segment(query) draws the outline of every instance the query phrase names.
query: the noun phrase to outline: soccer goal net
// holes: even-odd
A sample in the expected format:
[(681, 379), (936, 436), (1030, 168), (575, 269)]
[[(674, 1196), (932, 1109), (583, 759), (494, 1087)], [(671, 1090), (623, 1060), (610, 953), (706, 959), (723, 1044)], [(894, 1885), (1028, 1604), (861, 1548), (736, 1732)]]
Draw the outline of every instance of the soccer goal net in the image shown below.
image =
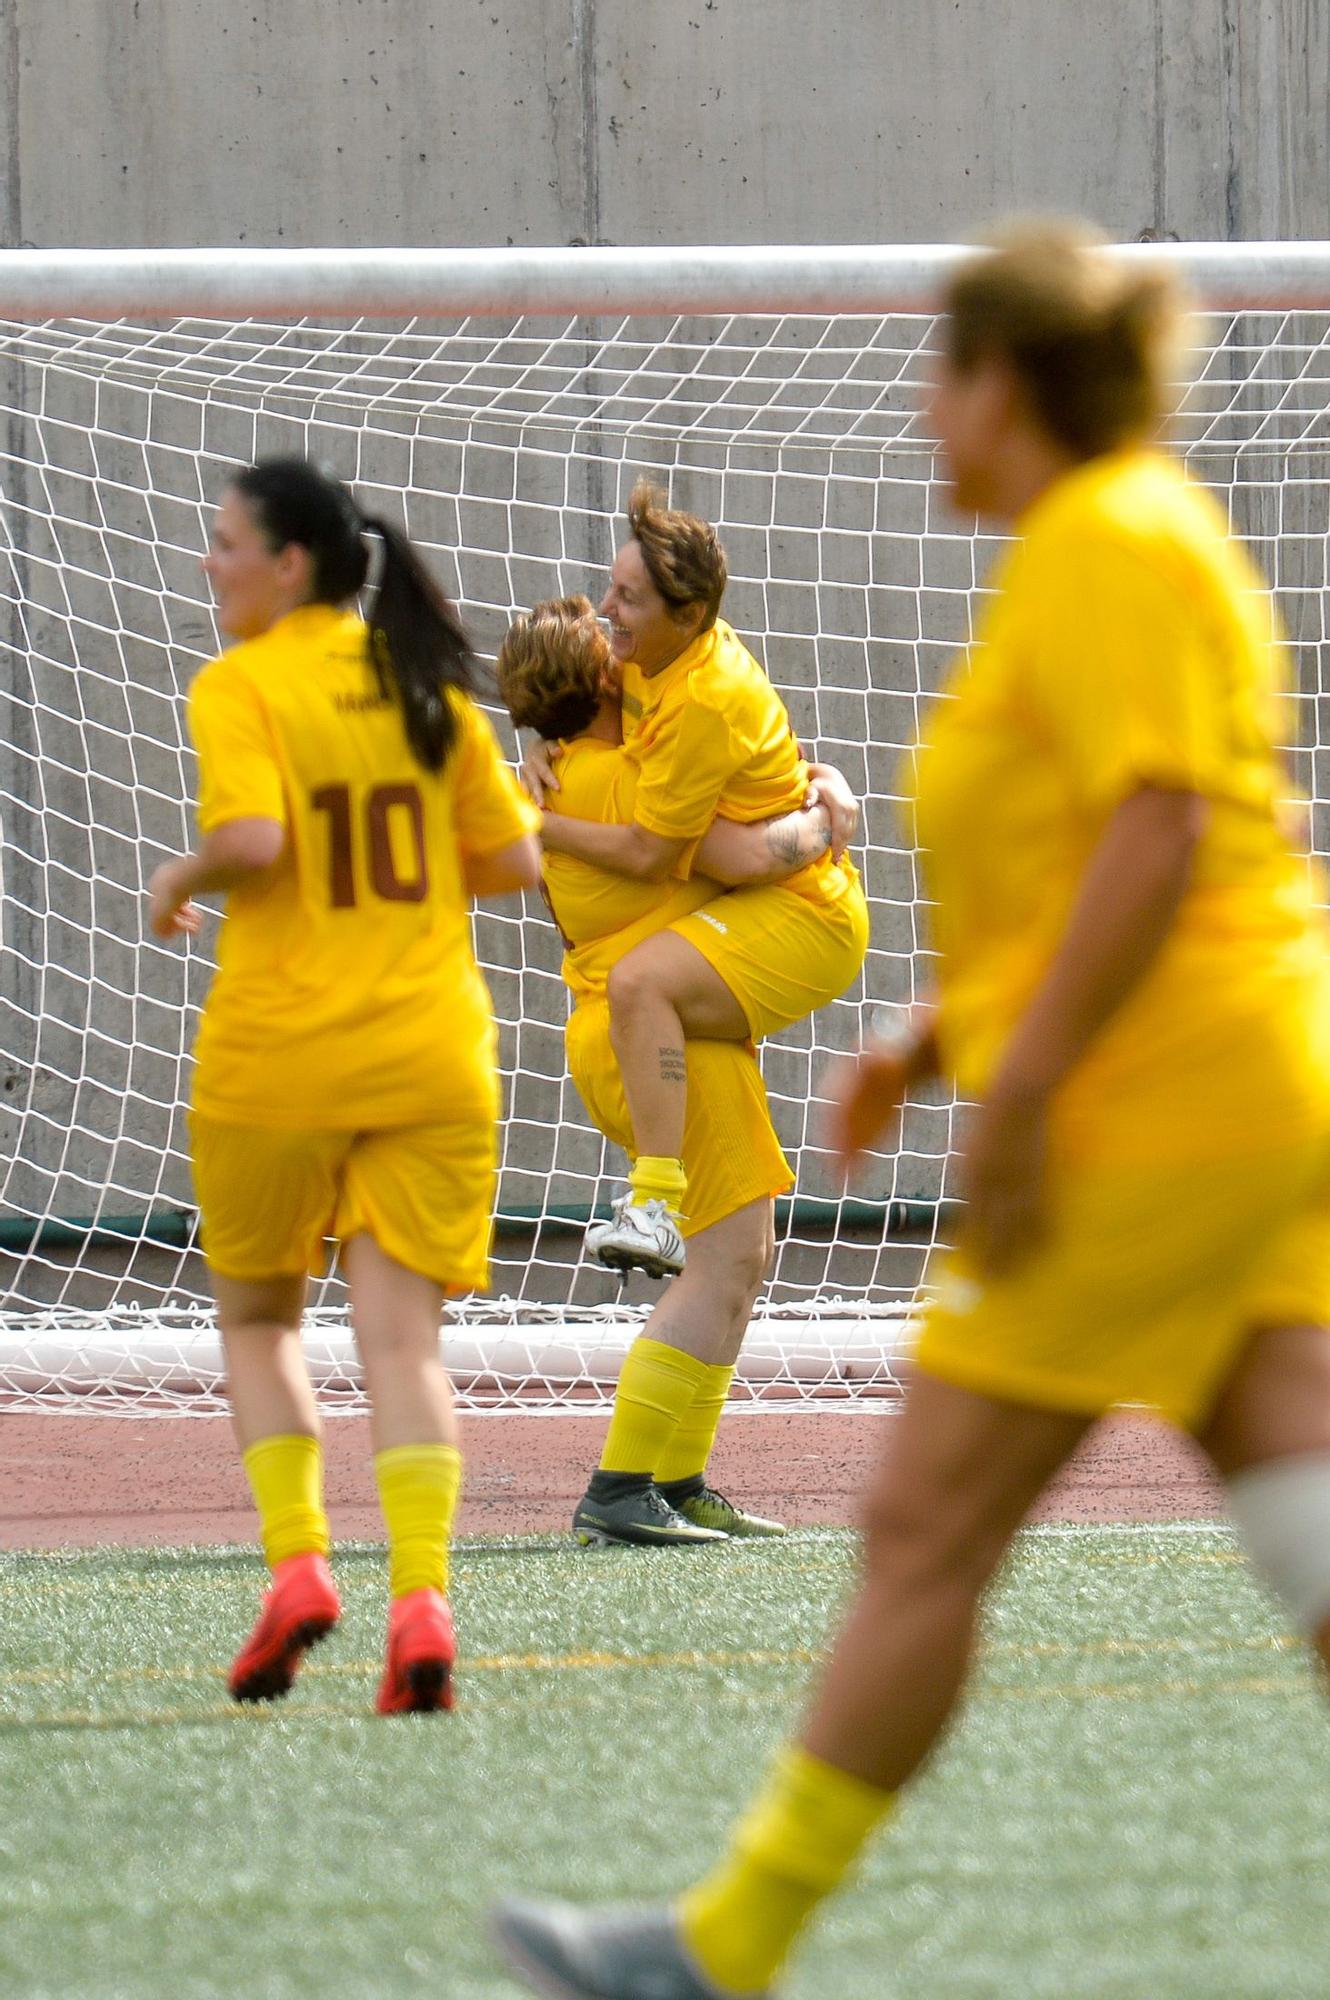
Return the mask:
[[(829, 1054), (856, 1044), (870, 1008), (910, 1002), (927, 984), (927, 942), (916, 869), (896, 816), (897, 767), (946, 662), (969, 639), (995, 544), (950, 510), (918, 412), (933, 328), (928, 302), (942, 253), (675, 253), (422, 257), (48, 257), (6, 252), (15, 319), (0, 322), (3, 500), (0, 510), (0, 820), (5, 971), (0, 1013), (6, 1163), (0, 1205), (0, 1401), (140, 1409), (219, 1407), (221, 1363), (195, 1231), (184, 1129), (191, 1047), (217, 929), (170, 948), (144, 936), (142, 886), (155, 861), (189, 841), (194, 773), (183, 720), (188, 680), (219, 643), (198, 562), (228, 469), (267, 454), (301, 452), (329, 465), (426, 548), (488, 661), (514, 612), (552, 593), (601, 591), (632, 482), (644, 472), (721, 529), (732, 577), (725, 612), (764, 662), (809, 755), (839, 765), (864, 801), (862, 865), (874, 920), (863, 984), (761, 1052), (776, 1124), (798, 1176), (740, 1378), (755, 1397), (891, 1394), (932, 1245), (947, 1236), (954, 1105), (938, 1097), (910, 1106), (900, 1141), (847, 1198), (817, 1155), (818, 1077)], [(493, 1293), (458, 1307), (447, 1352), (470, 1407), (583, 1405), (605, 1399), (652, 1289), (618, 1282), (580, 1259), (581, 1227), (608, 1201), (625, 1166), (592, 1129), (565, 1073), (559, 941), (537, 900), (478, 912), (475, 935), (501, 1024), (506, 1097)], [(1267, 245), (1259, 267), (1219, 250), (1176, 252), (1220, 309), (1201, 322), (1177, 436), (1195, 475), (1218, 492), (1275, 585), (1298, 656), (1298, 778), (1314, 797), (1326, 788), (1319, 753), (1327, 610), (1327, 349), (1330, 264)], [(326, 1403), (352, 1408), (360, 1391), (340, 1283), (331, 1275), (312, 1291), (308, 1351)]]

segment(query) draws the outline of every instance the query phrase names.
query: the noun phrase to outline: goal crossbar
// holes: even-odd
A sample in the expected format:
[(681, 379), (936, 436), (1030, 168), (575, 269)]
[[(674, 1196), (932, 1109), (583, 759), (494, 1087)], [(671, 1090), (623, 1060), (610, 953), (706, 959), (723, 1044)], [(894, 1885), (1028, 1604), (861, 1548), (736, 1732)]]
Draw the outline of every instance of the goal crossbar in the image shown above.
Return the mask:
[[(301, 249), (19, 249), (0, 252), (0, 317), (16, 320), (206, 317), (224, 319), (277, 315), (342, 319), (391, 314), (446, 319), (489, 314), (870, 313), (929, 310), (945, 273), (968, 251), (953, 245), (629, 247)], [(1184, 278), (1201, 305), (1211, 309), (1306, 309), (1330, 306), (1330, 243), (1130, 243), (1111, 248), (1115, 258), (1164, 264)]]

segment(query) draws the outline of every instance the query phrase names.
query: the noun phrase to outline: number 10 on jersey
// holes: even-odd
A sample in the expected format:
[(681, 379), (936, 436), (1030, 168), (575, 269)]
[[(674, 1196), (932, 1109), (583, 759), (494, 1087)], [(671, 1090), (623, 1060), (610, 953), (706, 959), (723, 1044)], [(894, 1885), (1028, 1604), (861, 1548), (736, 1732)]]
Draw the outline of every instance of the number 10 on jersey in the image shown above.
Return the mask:
[[(312, 809), (329, 817), (329, 895), (332, 908), (354, 909), (367, 892), (387, 901), (422, 902), (428, 894), (429, 874), (425, 842), (424, 805), (418, 788), (413, 782), (375, 785), (362, 799), (358, 815), (350, 785), (336, 784), (321, 787), (309, 794)], [(357, 817), (361, 823), (359, 843), (355, 838)]]

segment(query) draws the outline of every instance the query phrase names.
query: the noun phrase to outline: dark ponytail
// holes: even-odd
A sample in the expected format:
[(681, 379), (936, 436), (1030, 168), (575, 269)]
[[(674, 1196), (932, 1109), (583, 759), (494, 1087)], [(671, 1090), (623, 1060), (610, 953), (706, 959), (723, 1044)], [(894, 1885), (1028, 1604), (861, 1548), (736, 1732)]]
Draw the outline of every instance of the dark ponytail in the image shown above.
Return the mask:
[(446, 690), (475, 691), (474, 660), (467, 635), (456, 611), (424, 565), (413, 544), (399, 528), (377, 516), (365, 516), (363, 525), (380, 537), (383, 548), (382, 569), (369, 612), (372, 659), (383, 691), (394, 693), (403, 711), (407, 735), (416, 758), (430, 771), (440, 770), (455, 740), (458, 718)]
[(427, 770), (441, 770), (453, 745), (458, 723), (447, 689), (471, 692), (475, 684), (472, 652), (462, 622), (403, 531), (379, 517), (363, 516), (348, 488), (302, 458), (272, 458), (239, 471), (229, 484), (247, 502), (255, 521), (275, 552), (293, 542), (309, 550), (312, 562), (312, 601), (339, 604), (360, 594), (370, 573), (365, 531), (371, 531), (382, 541), (382, 569), (368, 609), (371, 659), (382, 691), (399, 703), (412, 753)]

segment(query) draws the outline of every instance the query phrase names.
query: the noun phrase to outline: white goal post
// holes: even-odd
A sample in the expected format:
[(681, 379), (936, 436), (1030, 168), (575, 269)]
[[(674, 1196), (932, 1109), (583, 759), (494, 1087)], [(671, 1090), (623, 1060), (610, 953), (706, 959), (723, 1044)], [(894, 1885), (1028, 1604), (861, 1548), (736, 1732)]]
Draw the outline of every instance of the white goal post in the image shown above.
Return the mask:
[[(841, 765), (866, 802), (864, 870), (875, 926), (864, 984), (762, 1053), (775, 1119), (800, 1181), (781, 1211), (777, 1263), (747, 1346), (741, 1392), (761, 1402), (839, 1396), (867, 1406), (896, 1389), (930, 1245), (946, 1235), (953, 1105), (935, 1098), (910, 1107), (901, 1142), (850, 1200), (828, 1180), (815, 1149), (816, 1079), (827, 1054), (857, 1041), (869, 1007), (909, 1002), (926, 983), (927, 936), (914, 865), (894, 816), (894, 767), (949, 656), (968, 639), (996, 542), (950, 511), (918, 413), (938, 286), (955, 248), (823, 248), (0, 252), (0, 1080), (0, 1278), (0, 1406), (217, 1410), (222, 1370), (197, 1251), (182, 1119), (192, 1038), (215, 931), (186, 951), (144, 939), (140, 888), (154, 861), (189, 839), (193, 770), (182, 718), (188, 678), (219, 645), (197, 559), (228, 468), (270, 452), (309, 452), (400, 518), (430, 554), (488, 660), (513, 612), (557, 591), (599, 590), (632, 481), (645, 471), (721, 527), (733, 580), (726, 610), (763, 659), (809, 753)], [(1298, 659), (1298, 778), (1314, 800), (1314, 843), (1328, 846), (1322, 718), (1330, 637), (1330, 244), (1124, 245), (1113, 254), (1173, 263), (1203, 307), (1176, 436), (1195, 475), (1218, 491), (1276, 587)], [(652, 1295), (578, 1263), (579, 1231), (623, 1169), (591, 1129), (564, 1073), (557, 938), (534, 904), (477, 917), (477, 942), (500, 1016), (507, 1095), (494, 1296), (460, 1306), (447, 1351), (468, 1407), (596, 1407), (608, 1398), (624, 1348)], [(353, 1409), (361, 1396), (339, 1285), (316, 1288), (308, 1349), (327, 1406)]]

